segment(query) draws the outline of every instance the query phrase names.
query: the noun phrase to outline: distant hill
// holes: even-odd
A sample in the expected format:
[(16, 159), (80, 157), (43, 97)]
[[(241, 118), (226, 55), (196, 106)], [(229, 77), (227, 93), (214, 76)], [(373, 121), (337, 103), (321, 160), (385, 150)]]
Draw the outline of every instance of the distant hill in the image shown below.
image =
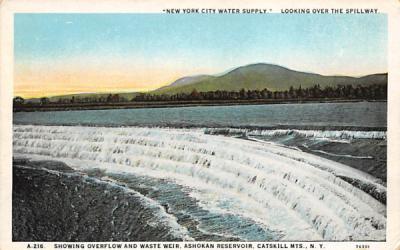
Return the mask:
[(195, 76), (191, 76), (185, 77), (180, 78), (169, 85), (167, 86), (161, 87), (161, 89), (164, 88), (174, 86), (172, 87), (181, 86), (197, 83), (201, 81), (207, 80), (215, 78), (214, 76), (206, 75), (199, 75)]
[[(70, 100), (72, 97), (80, 99), (89, 98), (107, 98), (107, 96), (111, 94), (109, 93), (81, 93), (77, 94), (71, 94), (67, 95), (53, 96), (49, 97), (50, 102), (57, 102), (61, 99), (62, 100)], [(118, 94), (119, 96), (124, 98), (129, 101), (137, 95), (139, 93), (134, 92), (131, 92), (127, 93), (111, 93), (114, 94)], [(38, 103), (40, 102), (40, 98), (32, 98), (26, 100), (27, 102)]]
[[(220, 90), (233, 91), (238, 91), (242, 89), (251, 90), (260, 90), (266, 88), (273, 91), (278, 90), (287, 90), (292, 86), (298, 88), (300, 85), (304, 88), (310, 87), (314, 85), (319, 84), (322, 88), (326, 86), (335, 86), (340, 84), (345, 85), (362, 85), (364, 86), (374, 84), (387, 84), (387, 73), (370, 75), (362, 77), (336, 76), (325, 76), (317, 74), (295, 71), (281, 66), (269, 64), (260, 63), (239, 67), (221, 76), (204, 76), (204, 78), (188, 77), (182, 78), (169, 85), (151, 92), (153, 94), (165, 94), (190, 93), (195, 89), (199, 92), (203, 92)], [(183, 84), (179, 84), (183, 79), (189, 79)]]

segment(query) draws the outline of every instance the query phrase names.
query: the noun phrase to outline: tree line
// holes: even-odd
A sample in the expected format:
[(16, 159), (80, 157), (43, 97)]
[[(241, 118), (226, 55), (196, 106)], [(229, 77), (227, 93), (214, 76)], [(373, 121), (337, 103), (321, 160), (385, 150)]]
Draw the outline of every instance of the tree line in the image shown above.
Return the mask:
[[(231, 91), (219, 90), (215, 91), (199, 92), (195, 89), (190, 93), (162, 94), (140, 93), (130, 100), (117, 94), (110, 94), (106, 96), (77, 97), (65, 98), (60, 98), (56, 101), (51, 101), (46, 97), (40, 98), (40, 104), (61, 103), (108, 103), (131, 102), (157, 102), (180, 101), (192, 101), (235, 100), (290, 100), (313, 99), (353, 99), (376, 100), (383, 100), (387, 99), (387, 85), (375, 84), (365, 86), (357, 85), (359, 86), (346, 85), (328, 86), (321, 88), (319, 84), (304, 89), (300, 86), (297, 88), (291, 87), (287, 90), (281, 91), (271, 91), (266, 88), (261, 90), (248, 90), (242, 89), (239, 91)], [(14, 104), (24, 104), (25, 100), (21, 97), (14, 97)]]
[(180, 93), (172, 95), (162, 94), (162, 95), (142, 93), (131, 99), (134, 101), (180, 101), (203, 100), (245, 100), (268, 99), (276, 100), (293, 99), (309, 99), (324, 98), (347, 99), (365, 99), (369, 100), (378, 99), (387, 99), (387, 85), (379, 85), (359, 86), (354, 87), (351, 85), (338, 85), (335, 87), (328, 86), (322, 89), (319, 84), (318, 84), (308, 88), (303, 88), (300, 86), (297, 88), (291, 87), (287, 90), (281, 91), (271, 91), (267, 89), (257, 90), (248, 90), (242, 89), (239, 91), (227, 91), (219, 90), (215, 91), (199, 92), (195, 89), (190, 93)]

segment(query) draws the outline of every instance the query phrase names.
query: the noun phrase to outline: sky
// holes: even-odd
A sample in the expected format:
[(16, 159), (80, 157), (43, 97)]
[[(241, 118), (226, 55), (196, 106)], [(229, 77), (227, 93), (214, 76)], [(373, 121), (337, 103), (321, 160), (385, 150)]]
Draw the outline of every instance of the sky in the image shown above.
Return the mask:
[(15, 14), (14, 23), (14, 94), (24, 98), (79, 93), (146, 91), (166, 85), (183, 76), (203, 74), (220, 74), (234, 68), (254, 63), (271, 63), (287, 67), (291, 69), (328, 75), (340, 75), (361, 76), (369, 74), (387, 72), (387, 18), (385, 14), (360, 15), (340, 14), (336, 15), (300, 14), (145, 14), (33, 14)]

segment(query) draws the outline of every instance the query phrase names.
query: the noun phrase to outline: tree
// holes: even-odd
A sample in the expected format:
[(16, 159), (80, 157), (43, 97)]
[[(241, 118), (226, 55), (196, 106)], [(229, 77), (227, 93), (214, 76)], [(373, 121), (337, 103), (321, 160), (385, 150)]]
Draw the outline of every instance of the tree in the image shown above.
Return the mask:
[(106, 101), (109, 102), (113, 101), (112, 100), (112, 94), (109, 94), (107, 97)]
[(43, 98), (40, 98), (40, 103), (41, 105), (48, 104), (50, 102), (49, 98), (45, 97), (41, 97)]
[(110, 101), (115, 102), (119, 102), (120, 101), (120, 97), (119, 94), (114, 94), (114, 96), (113, 94), (111, 98), (112, 100)]
[(288, 93), (288, 97), (291, 98), (295, 98), (296, 96), (295, 95), (295, 91), (293, 87), (294, 86), (290, 86)]
[(242, 88), (239, 93), (239, 94), (240, 99), (247, 99), (248, 95), (247, 97), (247, 93), (246, 90)]
[(24, 98), (23, 98), (19, 96), (18, 96), (13, 99), (13, 103), (14, 105), (17, 104), (23, 104), (25, 102)]
[(199, 91), (198, 93), (196, 89), (195, 89), (194, 88), (190, 95), (190, 99), (194, 100), (198, 100), (201, 99), (201, 94), (200, 96)]

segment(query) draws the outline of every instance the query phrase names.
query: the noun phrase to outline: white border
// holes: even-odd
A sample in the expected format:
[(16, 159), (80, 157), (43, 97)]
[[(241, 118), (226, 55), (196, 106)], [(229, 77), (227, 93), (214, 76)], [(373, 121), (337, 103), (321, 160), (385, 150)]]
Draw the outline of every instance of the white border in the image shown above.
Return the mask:
[[(371, 249), (400, 249), (400, 140), (400, 14), (400, 0), (387, 0), (383, 1), (377, 0), (343, 1), (339, 0), (333, 1), (316, 0), (312, 1), (298, 0), (254, 0), (250, 2), (241, 1), (205, 0), (201, 1), (191, 0), (180, 1), (176, 0), (135, 0), (131, 1), (125, 0), (106, 1), (102, 0), (62, 0), (58, 1), (52, 0), (14, 0), (0, 1), (0, 34), (1, 46), (0, 55), (1, 59), (0, 70), (0, 179), (0, 211), (2, 215), (0, 229), (0, 250), (13, 249), (27, 249), (27, 243), (16, 243), (11, 241), (11, 185), (12, 175), (11, 171), (12, 153), (12, 117), (13, 75), (13, 14), (25, 12), (43, 12), (76, 13), (80, 12), (91, 13), (161, 13), (163, 8), (262, 8), (273, 9), (276, 13), (282, 8), (378, 8), (380, 12), (388, 15), (388, 69), (389, 75), (388, 106), (388, 203), (387, 238), (387, 242), (367, 242)], [(356, 247), (357, 242), (324, 242), (324, 249), (362, 249)], [(45, 249), (53, 249), (53, 243), (45, 243)]]

